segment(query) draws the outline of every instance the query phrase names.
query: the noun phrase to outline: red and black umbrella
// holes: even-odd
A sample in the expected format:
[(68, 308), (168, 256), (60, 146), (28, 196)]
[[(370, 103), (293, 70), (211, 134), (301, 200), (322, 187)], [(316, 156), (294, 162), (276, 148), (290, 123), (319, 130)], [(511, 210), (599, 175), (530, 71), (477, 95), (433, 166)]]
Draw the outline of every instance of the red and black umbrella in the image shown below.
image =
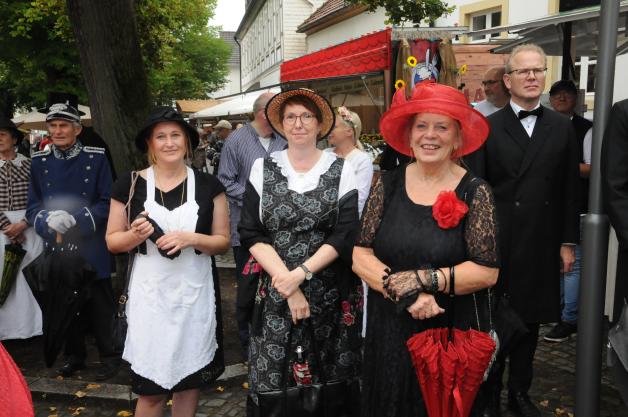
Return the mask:
[(474, 330), (463, 330), (443, 328), (428, 329), (415, 335), (408, 340), (407, 344), (421, 389), (429, 417), (468, 417), (485, 372), (489, 364), (496, 347), (495, 341), (486, 333)]

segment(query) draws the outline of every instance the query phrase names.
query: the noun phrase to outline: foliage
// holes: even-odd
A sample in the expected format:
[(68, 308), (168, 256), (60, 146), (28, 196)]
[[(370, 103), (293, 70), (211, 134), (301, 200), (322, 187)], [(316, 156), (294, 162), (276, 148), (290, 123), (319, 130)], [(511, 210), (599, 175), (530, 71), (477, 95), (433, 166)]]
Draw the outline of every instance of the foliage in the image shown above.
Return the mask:
[[(156, 103), (170, 103), (176, 98), (205, 98), (207, 93), (219, 89), (224, 82), (227, 72), (226, 61), (230, 53), (229, 47), (217, 37), (217, 30), (206, 27), (215, 7), (216, 0), (135, 0), (138, 30), (151, 93)], [(87, 97), (73, 35), (66, 10), (65, 0), (0, 0), (0, 25), (3, 29), (0, 33), (0, 101), (11, 99), (15, 107), (43, 106), (48, 91), (65, 91), (77, 94), (81, 102), (86, 102)]]
[(398, 26), (402, 25), (407, 22), (417, 27), (423, 22), (431, 24), (444, 15), (448, 15), (454, 11), (455, 6), (450, 6), (445, 2), (441, 0), (346, 0), (352, 4), (367, 6), (369, 11), (373, 12), (379, 7), (383, 7), (386, 12), (387, 19), (386, 23)]

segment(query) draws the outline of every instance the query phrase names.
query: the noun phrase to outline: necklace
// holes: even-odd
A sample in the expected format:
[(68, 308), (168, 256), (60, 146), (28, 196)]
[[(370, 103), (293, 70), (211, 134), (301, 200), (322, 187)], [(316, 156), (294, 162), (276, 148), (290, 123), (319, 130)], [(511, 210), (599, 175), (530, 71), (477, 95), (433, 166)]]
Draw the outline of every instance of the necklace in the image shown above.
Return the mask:
[[(181, 185), (182, 187), (181, 197), (179, 206), (182, 206), (185, 194), (187, 179), (187, 177), (186, 177)], [(160, 191), (161, 202), (163, 207), (167, 207), (165, 205), (163, 193), (162, 189), (161, 189), (158, 184), (159, 193)]]

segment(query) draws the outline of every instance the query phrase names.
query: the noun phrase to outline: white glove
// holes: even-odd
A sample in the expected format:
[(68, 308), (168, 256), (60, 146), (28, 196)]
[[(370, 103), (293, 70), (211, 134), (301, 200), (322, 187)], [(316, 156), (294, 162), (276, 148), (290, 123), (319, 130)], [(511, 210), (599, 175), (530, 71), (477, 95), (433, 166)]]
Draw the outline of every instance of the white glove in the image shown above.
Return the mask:
[(46, 220), (48, 227), (52, 229), (61, 234), (65, 234), (68, 230), (76, 225), (76, 221), (74, 217), (67, 212), (62, 210), (55, 211), (51, 211), (48, 216)]

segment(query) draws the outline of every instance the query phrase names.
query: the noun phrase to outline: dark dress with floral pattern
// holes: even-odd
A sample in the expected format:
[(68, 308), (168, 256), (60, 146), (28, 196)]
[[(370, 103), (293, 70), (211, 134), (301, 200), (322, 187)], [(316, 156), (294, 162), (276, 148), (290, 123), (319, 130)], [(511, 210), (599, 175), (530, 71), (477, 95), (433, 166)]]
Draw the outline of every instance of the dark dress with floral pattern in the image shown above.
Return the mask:
[[(406, 166), (383, 173), (373, 187), (365, 208), (360, 235), (357, 242), (358, 246), (372, 248), (376, 257), (396, 272), (429, 267), (446, 268), (470, 260), (478, 264), (490, 267), (498, 267), (495, 212), (491, 190), (487, 183), (466, 173), (455, 190), (458, 198), (466, 202), (469, 207), (468, 213), (456, 227), (445, 229), (439, 227), (432, 213), (432, 206), (425, 206), (414, 203), (407, 194), (405, 180)], [(385, 417), (404, 417), (427, 416), (419, 384), (405, 342), (413, 335), (426, 329), (447, 326), (448, 297), (442, 294), (436, 295), (436, 301), (447, 313), (425, 320), (414, 320), (406, 310), (397, 314), (395, 304), (385, 298), (378, 292), (369, 289), (366, 337), (365, 341), (362, 394), (362, 416)], [(483, 290), (470, 295), (456, 296), (454, 324), (456, 328), (490, 330), (487, 290)]]
[[(340, 254), (350, 254), (352, 237), (357, 230), (357, 191), (351, 191), (338, 200), (339, 186), (344, 161), (337, 158), (321, 176), (315, 189), (302, 193), (288, 189), (288, 179), (282, 174), (281, 169), (270, 157), (264, 160), (263, 189), (261, 199), (261, 223), (259, 219), (259, 196), (249, 182), (247, 188), (239, 231), (244, 245), (249, 247), (258, 242), (270, 243), (289, 269), (294, 269), (310, 257), (325, 243), (332, 245)], [(359, 359), (359, 338), (362, 298), (360, 281), (351, 271), (346, 259), (339, 259), (300, 286), (309, 303), (311, 314), (310, 320), (328, 381), (348, 378), (357, 376)], [(250, 344), (250, 363), (249, 382), (253, 393), (281, 389), (282, 377), (286, 364), (290, 365), (296, 358), (295, 348), (301, 346), (310, 365), (314, 384), (319, 380), (318, 364), (309, 335), (303, 324), (293, 325), (287, 302), (271, 285), (269, 276), (263, 275), (258, 288), (254, 321), (259, 321), (259, 326), (254, 326)], [(288, 386), (296, 385), (290, 368), (286, 378)], [(286, 352), (289, 331), (292, 331), (292, 344)], [(286, 353), (290, 359), (286, 363)]]

